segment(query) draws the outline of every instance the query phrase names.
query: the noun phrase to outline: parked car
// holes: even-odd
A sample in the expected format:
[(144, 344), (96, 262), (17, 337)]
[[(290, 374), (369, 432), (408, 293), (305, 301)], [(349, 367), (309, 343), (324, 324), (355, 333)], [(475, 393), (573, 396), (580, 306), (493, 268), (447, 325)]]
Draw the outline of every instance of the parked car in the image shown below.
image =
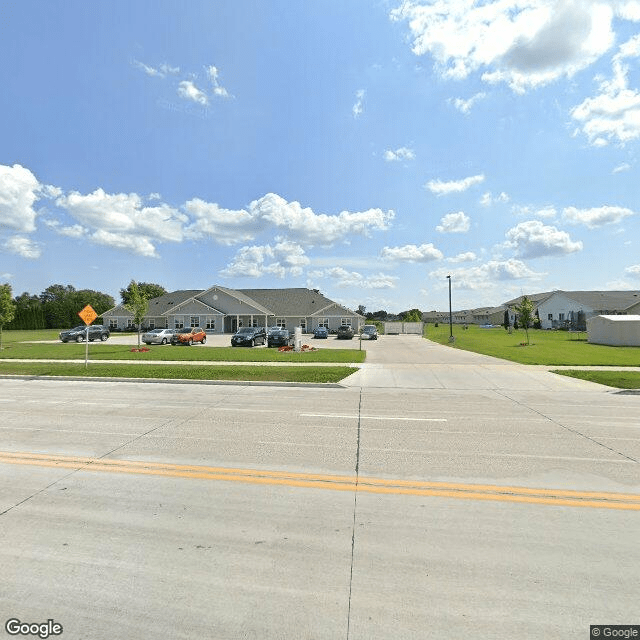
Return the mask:
[(352, 339), (354, 336), (354, 331), (352, 327), (348, 325), (343, 325), (338, 328), (337, 333), (337, 339)]
[(322, 326), (318, 326), (313, 332), (314, 338), (326, 339), (327, 338), (329, 333), (327, 328)]
[(231, 337), (231, 344), (233, 347), (238, 346), (254, 346), (258, 343), (264, 345), (268, 339), (264, 328), (252, 327), (242, 327)]
[(277, 330), (270, 331), (267, 337), (267, 347), (284, 346), (292, 346), (294, 343), (294, 338), (287, 329), (279, 329)]
[(362, 332), (362, 337), (366, 337), (370, 340), (378, 340), (378, 333), (376, 325), (364, 325)]
[(171, 345), (185, 344), (190, 346), (195, 342), (200, 342), (205, 345), (206, 341), (206, 334), (204, 330), (198, 327), (191, 327), (189, 328), (177, 329), (171, 337)]
[[(71, 341), (79, 342), (83, 342), (87, 336), (87, 325), (82, 325), (59, 333), (60, 340), (64, 343)], [(94, 341), (98, 339), (105, 342), (110, 336), (110, 332), (108, 328), (102, 325), (89, 325), (89, 341)]]
[(171, 341), (171, 339), (175, 334), (175, 330), (171, 329), (152, 329), (142, 335), (142, 341), (146, 344), (159, 344), (164, 345)]

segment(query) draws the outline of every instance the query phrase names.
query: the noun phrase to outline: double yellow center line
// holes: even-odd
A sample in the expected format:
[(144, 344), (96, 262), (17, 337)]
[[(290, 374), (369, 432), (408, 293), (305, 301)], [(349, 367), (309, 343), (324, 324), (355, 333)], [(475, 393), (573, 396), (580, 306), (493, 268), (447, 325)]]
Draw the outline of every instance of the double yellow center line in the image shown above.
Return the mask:
[(213, 480), (265, 485), (278, 485), (339, 491), (355, 491), (378, 494), (404, 495), (475, 500), (484, 500), (575, 507), (599, 508), (625, 510), (640, 510), (640, 495), (632, 494), (545, 489), (506, 486), (437, 482), (428, 482), (379, 478), (300, 473), (252, 469), (243, 469), (169, 464), (156, 462), (116, 460), (99, 458), (53, 455), (22, 452), (0, 452), (0, 464), (30, 465), (109, 473), (124, 473), (204, 480)]

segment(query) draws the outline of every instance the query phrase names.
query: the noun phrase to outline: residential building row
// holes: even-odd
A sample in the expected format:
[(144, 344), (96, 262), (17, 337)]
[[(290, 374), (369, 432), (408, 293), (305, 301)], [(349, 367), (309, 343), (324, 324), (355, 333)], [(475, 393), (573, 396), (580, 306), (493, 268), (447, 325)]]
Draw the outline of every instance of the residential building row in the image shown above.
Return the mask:
[[(326, 297), (318, 289), (296, 288), (270, 289), (232, 289), (216, 285), (204, 290), (181, 290), (168, 293), (150, 300), (148, 311), (142, 323), (142, 329), (200, 327), (210, 334), (234, 333), (241, 327), (269, 327), (278, 326), (292, 331), (297, 326), (307, 333), (322, 325), (332, 332), (342, 325), (350, 325), (356, 330), (365, 323), (363, 316)], [(127, 330), (134, 326), (133, 314), (122, 303), (102, 314), (104, 324), (112, 330)]]
[[(600, 315), (633, 315), (640, 314), (640, 292), (636, 291), (557, 291), (530, 294), (526, 296), (534, 305), (534, 313), (540, 320), (541, 329), (579, 328), (583, 328), (587, 318)], [(524, 295), (498, 306), (456, 311), (452, 312), (452, 322), (458, 324), (503, 324), (505, 311), (509, 314), (511, 325), (517, 317), (516, 306), (520, 304)], [(423, 321), (430, 323), (449, 323), (449, 312), (433, 311), (423, 314)]]

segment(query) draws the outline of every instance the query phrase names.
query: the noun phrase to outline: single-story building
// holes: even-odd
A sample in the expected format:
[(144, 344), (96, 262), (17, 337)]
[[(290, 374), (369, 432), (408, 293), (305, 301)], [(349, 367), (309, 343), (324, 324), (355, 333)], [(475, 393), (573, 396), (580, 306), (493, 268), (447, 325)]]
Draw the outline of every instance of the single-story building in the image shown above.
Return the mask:
[[(183, 290), (171, 292), (150, 300), (148, 311), (142, 323), (142, 329), (165, 328), (202, 327), (209, 334), (235, 333), (239, 327), (247, 326), (280, 327), (292, 330), (296, 327), (301, 327), (304, 333), (309, 333), (319, 326), (323, 326), (334, 332), (340, 325), (350, 325), (357, 331), (364, 322), (363, 316), (328, 298), (315, 289), (299, 288), (275, 289), (250, 289), (236, 290), (216, 285), (204, 290)], [(102, 314), (104, 324), (113, 330), (124, 330), (133, 328), (133, 314), (121, 304)]]
[(599, 315), (587, 318), (588, 343), (618, 346), (640, 346), (640, 315)]

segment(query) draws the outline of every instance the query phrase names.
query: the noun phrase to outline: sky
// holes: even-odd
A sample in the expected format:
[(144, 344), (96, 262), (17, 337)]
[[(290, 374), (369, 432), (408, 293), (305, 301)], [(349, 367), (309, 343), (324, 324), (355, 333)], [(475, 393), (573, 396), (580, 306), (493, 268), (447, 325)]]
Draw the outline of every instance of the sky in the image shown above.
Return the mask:
[(242, 0), (107, 0), (103, 2), (13, 0), (0, 5), (0, 282), (9, 282), (14, 294), (38, 294), (53, 283), (92, 289), (115, 296), (133, 279), (176, 289), (310, 287), (353, 309), (363, 304), (368, 311), (447, 310), (450, 274), (454, 310), (498, 305), (519, 295), (550, 290), (623, 290), (639, 288), (640, 0)]

